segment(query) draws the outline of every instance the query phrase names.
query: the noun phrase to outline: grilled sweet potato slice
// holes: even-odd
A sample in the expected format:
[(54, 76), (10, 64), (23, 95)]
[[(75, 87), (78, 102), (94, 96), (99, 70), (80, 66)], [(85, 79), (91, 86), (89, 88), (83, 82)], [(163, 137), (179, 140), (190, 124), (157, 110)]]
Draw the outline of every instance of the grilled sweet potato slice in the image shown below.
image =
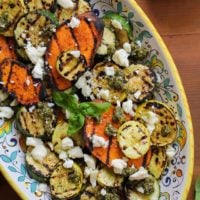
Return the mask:
[(21, 63), (15, 60), (9, 59), (5, 59), (0, 66), (0, 80), (3, 84), (3, 89), (4, 89), (12, 95), (15, 96), (19, 103), (26, 105), (33, 104), (39, 102), (41, 96), (40, 95), (42, 91), (42, 85), (40, 82), (36, 82), (29, 73), (29, 72), (28, 68)]

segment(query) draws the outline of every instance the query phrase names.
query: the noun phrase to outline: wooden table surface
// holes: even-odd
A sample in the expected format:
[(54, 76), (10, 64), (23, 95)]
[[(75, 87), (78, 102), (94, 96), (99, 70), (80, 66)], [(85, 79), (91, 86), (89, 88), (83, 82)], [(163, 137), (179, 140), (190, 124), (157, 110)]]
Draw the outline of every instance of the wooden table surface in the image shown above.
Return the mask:
[[(184, 87), (186, 92), (191, 110), (193, 121), (195, 141), (195, 159), (194, 176), (188, 200), (194, 200), (194, 183), (197, 176), (200, 175), (200, 139), (196, 136), (199, 134), (200, 126), (200, 81), (200, 0), (177, 0), (179, 1), (171, 0), (136, 0), (146, 13), (157, 29), (161, 35), (169, 49), (176, 64), (183, 82)], [(6, 182), (4, 178), (0, 174), (0, 194), (8, 200), (18, 200), (19, 198), (12, 189)]]

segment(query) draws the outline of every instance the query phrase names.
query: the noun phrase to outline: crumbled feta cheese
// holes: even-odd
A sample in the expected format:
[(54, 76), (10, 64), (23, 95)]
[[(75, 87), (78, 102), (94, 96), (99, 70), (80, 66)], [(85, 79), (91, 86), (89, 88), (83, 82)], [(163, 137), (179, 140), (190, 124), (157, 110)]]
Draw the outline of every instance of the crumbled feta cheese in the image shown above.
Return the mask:
[(62, 8), (69, 9), (73, 9), (75, 6), (74, 2), (71, 0), (57, 0), (58, 6), (59, 4)]
[(0, 91), (0, 102), (1, 102), (8, 98), (9, 94), (8, 93), (1, 90)]
[(85, 167), (84, 170), (84, 174), (85, 178), (88, 178), (90, 175), (92, 171), (92, 169), (88, 167)]
[(68, 23), (68, 26), (71, 28), (75, 28), (79, 26), (80, 22), (81, 21), (77, 18), (73, 16), (71, 19), (70, 23)]
[(53, 103), (48, 102), (47, 104), (49, 108), (50, 107), (51, 108), (55, 106), (55, 104)]
[(30, 113), (32, 113), (36, 107), (34, 105), (28, 108), (28, 109)]
[(115, 71), (114, 67), (107, 67), (107, 65), (105, 68), (105, 72), (107, 76), (114, 76), (115, 75)]
[(63, 163), (63, 167), (69, 169), (67, 168), (72, 168), (72, 167), (74, 163), (74, 161), (70, 159), (68, 159)]
[(90, 182), (93, 188), (94, 187), (96, 186), (96, 182), (98, 174), (98, 170), (97, 169), (92, 171), (91, 170), (90, 177)]
[(107, 192), (106, 191), (103, 187), (100, 192), (101, 195), (104, 196), (105, 196)]
[(78, 50), (74, 50), (69, 53), (75, 57), (75, 58), (79, 58), (80, 56), (80, 51)]
[(131, 44), (127, 42), (123, 44), (123, 48), (127, 53), (131, 53)]
[(46, 47), (40, 47), (42, 46), (35, 47), (34, 48), (30, 42), (29, 42), (25, 48), (26, 53), (33, 64), (37, 64), (38, 60), (42, 58), (44, 55), (46, 51)]
[(72, 95), (75, 97), (78, 102), (79, 100), (79, 98), (77, 94)]
[(54, 150), (54, 146), (53, 146), (52, 142), (47, 142), (48, 145), (51, 151), (53, 151)]
[(117, 107), (121, 107), (121, 102), (119, 101), (116, 102), (117, 106)]
[(68, 159), (66, 158), (68, 157), (66, 152), (65, 151), (61, 151), (59, 154), (59, 159), (64, 160)]
[(39, 160), (37, 161), (42, 162), (46, 156), (47, 156), (48, 152), (47, 148), (43, 145), (39, 144), (40, 145), (36, 145), (31, 152), (31, 154), (35, 160)]
[(43, 183), (39, 183), (38, 186), (38, 191), (43, 192), (47, 192), (48, 188), (47, 184)]
[(4, 118), (9, 119), (13, 117), (14, 113), (14, 111), (12, 110), (13, 109), (7, 106), (3, 106), (1, 107), (0, 108), (0, 118)]
[(140, 187), (136, 187), (136, 190), (141, 193), (144, 194), (145, 190), (144, 192), (144, 188)]
[(139, 99), (139, 98), (141, 95), (142, 94), (140, 90), (139, 90), (132, 95), (137, 99)]
[(107, 141), (102, 137), (95, 135), (93, 135), (91, 139), (92, 139), (93, 148), (94, 147), (102, 147), (106, 148), (108, 145), (109, 141)]
[(135, 43), (140, 47), (142, 47), (142, 44), (140, 40), (136, 40)]
[(73, 140), (71, 138), (67, 137), (66, 136), (63, 140), (62, 138), (61, 145), (62, 149), (65, 150), (72, 148), (74, 145)]
[(82, 76), (81, 76), (75, 84), (75, 87), (79, 88), (77, 89), (82, 89), (82, 88), (86, 83), (87, 85), (86, 80), (84, 75)]
[(65, 113), (66, 120), (67, 119), (71, 118), (70, 117), (70, 113), (66, 108)]
[(169, 159), (172, 160), (176, 153), (175, 149), (170, 145), (169, 144), (166, 150), (166, 154)]
[(148, 112), (142, 115), (142, 118), (146, 124), (148, 131), (149, 129), (150, 134), (152, 134), (152, 132), (153, 132), (155, 128), (155, 124), (159, 122), (159, 118), (158, 118), (157, 114), (151, 111), (148, 111)]
[(96, 159), (90, 155), (86, 154), (84, 154), (84, 160), (86, 164), (89, 168), (94, 169), (96, 168)]
[(110, 91), (108, 90), (101, 89), (97, 95), (99, 99), (100, 98), (106, 100), (108, 99), (110, 95)]
[(127, 163), (122, 159), (116, 159), (112, 160), (112, 163), (111, 164), (113, 168), (114, 172), (114, 173), (119, 174), (121, 174), (123, 170), (123, 169), (127, 167)]
[(43, 80), (44, 68), (44, 60), (41, 58), (39, 58), (38, 61), (34, 67), (32, 71), (32, 74), (34, 78)]
[(14, 99), (10, 104), (11, 108), (12, 107), (16, 106), (20, 103), (16, 100), (18, 99)]
[(82, 88), (82, 92), (83, 96), (88, 97), (91, 95), (92, 91), (91, 87), (88, 85), (84, 85)]
[(119, 66), (127, 67), (129, 66), (129, 62), (128, 58), (129, 54), (123, 49), (118, 49), (120, 50), (116, 50), (112, 57), (112, 59), (115, 63), (121, 65)]
[(131, 181), (136, 180), (141, 180), (147, 178), (149, 176), (148, 172), (144, 167), (140, 167), (138, 171), (133, 174), (129, 176), (129, 180)]
[(112, 26), (117, 29), (120, 29), (121, 31), (122, 27), (121, 23), (117, 20), (116, 21), (115, 19), (111, 21)]
[(69, 157), (73, 159), (78, 158), (83, 158), (83, 153), (82, 149), (78, 146), (71, 148), (68, 152)]
[(97, 54), (103, 55), (107, 55), (108, 53), (108, 48), (105, 44), (101, 44), (98, 48), (97, 50)]
[(38, 145), (43, 145), (43, 141), (41, 139), (33, 137), (27, 137), (26, 140), (26, 145), (29, 146), (33, 146), (34, 147)]
[(136, 115), (135, 114), (133, 110), (133, 104), (132, 100), (128, 99), (128, 100), (122, 103), (122, 107), (125, 113), (130, 114), (132, 116)]

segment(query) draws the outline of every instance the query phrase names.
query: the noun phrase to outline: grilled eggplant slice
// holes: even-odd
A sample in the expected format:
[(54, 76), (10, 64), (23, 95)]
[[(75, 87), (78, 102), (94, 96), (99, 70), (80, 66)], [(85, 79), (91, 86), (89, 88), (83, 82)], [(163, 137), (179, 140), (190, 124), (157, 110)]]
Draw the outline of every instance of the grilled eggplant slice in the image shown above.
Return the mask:
[(15, 38), (17, 43), (19, 47), (26, 47), (28, 40), (34, 47), (41, 46), (46, 46), (49, 40), (50, 40), (54, 30), (55, 30), (55, 26), (50, 19), (43, 15), (39, 13), (35, 12), (30, 12), (22, 17), (18, 22), (14, 31)]
[(50, 185), (51, 193), (53, 198), (62, 200), (66, 199), (70, 199), (73, 198), (78, 195), (81, 190), (83, 181), (83, 174), (81, 169), (78, 164), (74, 163), (72, 167), (72, 168), (67, 169), (62, 166), (62, 162), (53, 172), (51, 175), (50, 180)]
[(79, 57), (75, 57), (72, 53), (74, 51), (63, 51), (59, 57), (58, 56), (57, 62), (57, 66), (56, 64), (57, 70), (61, 76), (70, 81), (77, 79), (78, 74), (82, 73), (86, 68), (86, 62), (84, 58), (84, 56), (80, 55)]
[(122, 184), (123, 180), (123, 176), (122, 176), (115, 174), (114, 173), (112, 170), (106, 167), (105, 167), (101, 169), (98, 174), (97, 178), (97, 182), (103, 187), (120, 187)]
[(32, 110), (30, 107), (29, 110), (25, 107), (22, 107), (18, 113), (17, 115), (16, 122), (16, 126), (19, 131), (23, 134), (30, 137), (35, 137), (42, 138), (46, 140), (48, 140), (52, 137), (51, 136), (53, 133), (56, 121), (56, 117), (55, 117), (53, 109), (48, 106), (47, 104), (39, 103), (36, 108)]
[(20, 17), (24, 13), (24, 9), (20, 1), (21, 0), (1, 0), (0, 3), (0, 34), (2, 34), (5, 36), (13, 36), (13, 31), (16, 24)]
[(127, 157), (131, 159), (136, 159), (141, 157), (146, 154), (150, 147), (150, 134), (146, 127), (143, 124), (136, 121), (129, 121), (127, 122), (126, 122), (120, 127), (118, 131), (117, 137), (119, 144), (119, 145), (122, 151), (126, 156)]
[(156, 77), (152, 70), (151, 70), (146, 66), (140, 64), (136, 65), (132, 65), (124, 70), (128, 80), (127, 86), (128, 98), (133, 100), (133, 102), (140, 102), (151, 96), (153, 90), (155, 86), (156, 78), (154, 77)]
[[(96, 65), (93, 70), (92, 83), (92, 88), (94, 95), (98, 98), (108, 101), (112, 103), (116, 103), (118, 101), (123, 101), (126, 97), (126, 87), (125, 89), (126, 81), (125, 76), (123, 71), (115, 64), (111, 62), (101, 62)], [(113, 68), (115, 73), (114, 76), (108, 76), (105, 71), (106, 69), (107, 68)], [(105, 91), (109, 91), (108, 95), (101, 94), (103, 90), (103, 94)]]
[(154, 180), (154, 182), (153, 189), (154, 187), (154, 192), (150, 194), (143, 194), (140, 192), (128, 188), (126, 191), (126, 199), (129, 200), (157, 200), (159, 199), (160, 191), (160, 187), (158, 182), (155, 178)]
[(175, 118), (174, 114), (170, 108), (165, 104), (161, 102), (155, 100), (151, 100), (146, 102), (142, 104), (137, 108), (135, 118), (143, 123), (143, 124), (148, 125), (145, 119), (147, 117), (148, 119), (149, 113), (154, 113), (156, 116), (158, 120), (157, 121), (154, 125), (155, 127), (151, 135), (151, 140), (152, 144), (159, 146), (163, 146), (167, 145), (171, 143), (175, 140), (177, 133), (177, 122)]
[(149, 172), (157, 179), (160, 177), (162, 172), (166, 166), (167, 162), (167, 159), (165, 147), (160, 147), (152, 146), (151, 151), (152, 149), (152, 156), (149, 164), (148, 167)]
[(51, 174), (58, 164), (59, 163), (59, 159), (57, 157), (53, 152), (49, 152), (42, 162), (39, 162), (35, 160), (32, 156), (30, 152), (27, 152), (25, 157), (25, 161), (28, 173), (30, 177), (40, 182), (48, 182), (49, 179)]
[(54, 11), (56, 6), (56, 0), (23, 0), (24, 4), (26, 8), (27, 12), (31, 12), (37, 10), (47, 10)]

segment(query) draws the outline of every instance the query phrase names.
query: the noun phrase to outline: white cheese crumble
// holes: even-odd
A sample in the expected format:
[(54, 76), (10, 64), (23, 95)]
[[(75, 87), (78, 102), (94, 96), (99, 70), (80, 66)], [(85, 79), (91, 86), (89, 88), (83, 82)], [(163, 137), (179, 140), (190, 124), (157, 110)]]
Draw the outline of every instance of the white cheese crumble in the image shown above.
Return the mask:
[(70, 117), (70, 113), (66, 108), (65, 113), (66, 120), (67, 119), (71, 118)]
[(144, 188), (140, 187), (136, 187), (136, 190), (141, 193), (144, 194), (145, 190), (144, 192)]
[(129, 62), (128, 58), (129, 54), (123, 49), (118, 49), (120, 50), (116, 50), (112, 57), (112, 60), (117, 64), (124, 67), (128, 67), (129, 66)]
[(39, 183), (38, 186), (38, 191), (43, 192), (47, 192), (48, 188), (47, 184), (43, 183)]
[(75, 57), (75, 58), (79, 58), (80, 56), (80, 51), (78, 50), (74, 50), (69, 53)]
[(26, 140), (26, 145), (29, 146), (33, 146), (34, 147), (38, 145), (43, 145), (43, 141), (41, 139), (33, 137), (27, 137)]
[(143, 115), (142, 114), (142, 118), (145, 122), (148, 130), (149, 130), (150, 134), (152, 134), (152, 132), (153, 132), (155, 128), (155, 124), (159, 122), (159, 118), (158, 118), (157, 114), (151, 111), (148, 111), (148, 112)]
[(63, 8), (68, 9), (72, 9), (76, 6), (75, 5), (72, 0), (57, 0), (57, 4), (61, 6)]
[(133, 174), (129, 176), (129, 180), (131, 181), (136, 180), (141, 180), (147, 178), (149, 176), (148, 172), (144, 167), (140, 167), (138, 171)]
[(108, 48), (105, 44), (101, 44), (98, 48), (97, 50), (97, 54), (104, 55), (108, 54)]
[(73, 140), (71, 138), (67, 137), (66, 136), (63, 140), (62, 138), (61, 145), (62, 149), (65, 150), (72, 148), (74, 145)]
[(35, 109), (36, 107), (34, 105), (28, 108), (28, 109), (31, 114)]
[(0, 118), (2, 118), (9, 119), (13, 117), (14, 113), (14, 111), (12, 110), (13, 109), (7, 106), (3, 106), (1, 107), (0, 108)]
[(172, 160), (176, 153), (175, 149), (170, 145), (169, 144), (166, 150), (166, 154), (169, 159)]
[(94, 169), (96, 168), (96, 159), (90, 155), (86, 154), (84, 154), (84, 161), (89, 168)]
[(105, 196), (107, 192), (106, 191), (103, 187), (100, 192), (101, 195), (104, 196)]
[(73, 159), (79, 158), (83, 158), (83, 153), (82, 149), (78, 146), (71, 148), (68, 152), (69, 157)]
[(51, 108), (55, 106), (55, 104), (50, 102), (47, 103), (48, 107), (50, 107)]
[(110, 91), (108, 90), (101, 89), (98, 94), (97, 93), (98, 98), (106, 100), (108, 99), (110, 95)]
[(54, 151), (54, 147), (52, 143), (53, 142), (47, 142), (47, 144), (51, 151)]
[(42, 162), (46, 156), (47, 156), (48, 152), (47, 148), (43, 145), (39, 144), (40, 145), (36, 145), (31, 152), (31, 154), (35, 160), (39, 160), (37, 161)]
[(111, 20), (111, 23), (114, 28), (119, 29), (120, 29), (121, 31), (122, 27), (121, 23), (117, 20), (113, 19), (115, 20)]
[(85, 167), (84, 170), (84, 174), (85, 178), (88, 178), (90, 175), (92, 171), (92, 169), (88, 167)]
[(102, 147), (106, 148), (108, 145), (109, 141), (107, 141), (102, 137), (95, 135), (93, 135), (91, 139), (92, 141), (93, 147)]
[(90, 182), (92, 186), (93, 187), (97, 186), (96, 185), (98, 173), (98, 170), (96, 169), (92, 171), (91, 170), (90, 177)]
[(74, 161), (70, 159), (68, 159), (63, 163), (63, 167), (69, 169), (67, 168), (72, 168), (72, 167), (74, 163)]
[(131, 53), (131, 44), (127, 42), (126, 41), (123, 45), (123, 48), (127, 53)]
[(133, 110), (133, 104), (132, 100), (128, 99), (128, 100), (122, 103), (122, 107), (125, 113), (130, 114), (132, 116), (136, 115), (135, 114), (135, 112)]
[(0, 91), (0, 102), (1, 102), (8, 98), (9, 94), (8, 93), (1, 90)]
[(61, 151), (59, 154), (59, 159), (64, 160), (68, 159), (66, 158), (68, 157), (66, 152), (65, 151)]
[(105, 68), (105, 72), (107, 76), (114, 76), (115, 75), (115, 71), (114, 67), (107, 67), (107, 65)]
[(127, 167), (127, 163), (122, 159), (116, 159), (112, 160), (112, 163), (111, 164), (113, 168), (114, 172), (114, 173), (119, 174), (121, 174), (123, 170), (123, 169)]
[(141, 95), (142, 94), (140, 90), (139, 90), (132, 95), (137, 99), (139, 99), (139, 98)]
[(68, 26), (71, 28), (75, 28), (79, 26), (80, 22), (81, 21), (77, 18), (73, 16), (71, 19), (70, 23), (68, 23)]
[(44, 60), (41, 58), (39, 58), (37, 63), (35, 65), (32, 71), (32, 74), (34, 78), (43, 80), (44, 68)]
[(92, 91), (91, 87), (88, 85), (84, 85), (82, 88), (82, 93), (85, 97), (89, 97), (91, 95)]
[(18, 99), (14, 99), (10, 104), (11, 108), (12, 107), (16, 106), (20, 103), (16, 100)]

